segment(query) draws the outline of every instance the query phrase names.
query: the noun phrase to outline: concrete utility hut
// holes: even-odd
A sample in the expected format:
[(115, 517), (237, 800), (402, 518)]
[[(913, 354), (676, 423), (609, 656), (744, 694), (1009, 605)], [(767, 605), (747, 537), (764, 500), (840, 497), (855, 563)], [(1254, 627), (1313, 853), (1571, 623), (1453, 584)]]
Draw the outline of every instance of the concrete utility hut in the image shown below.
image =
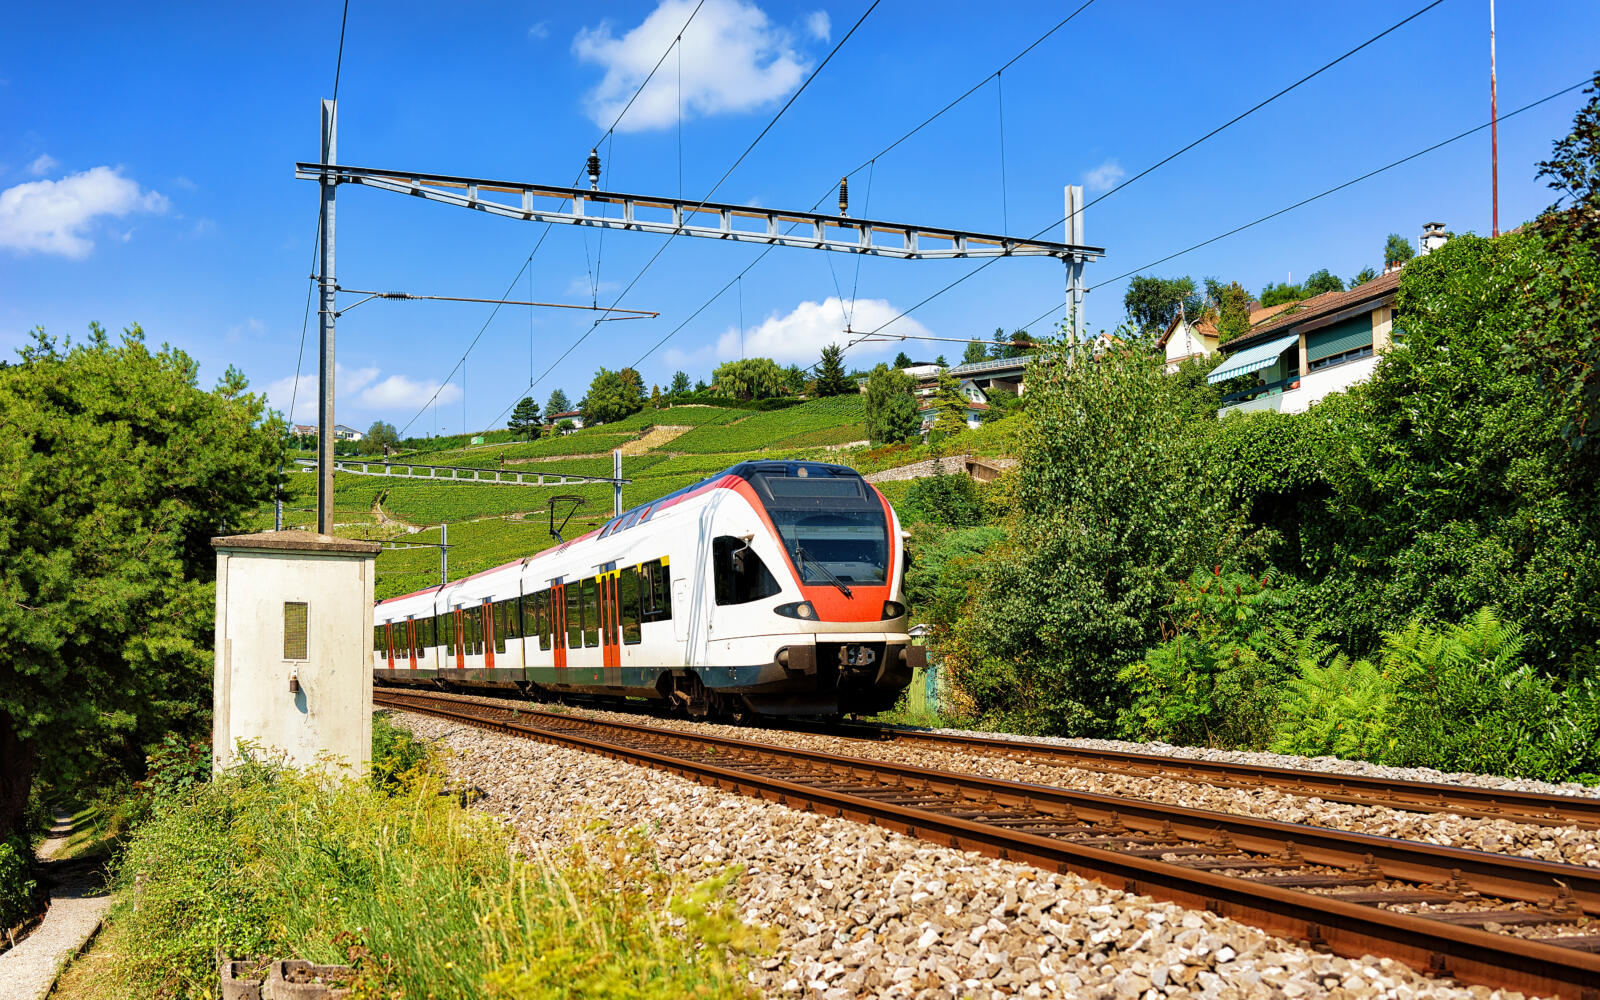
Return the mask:
[(284, 531), (212, 538), (217, 554), (213, 761), (218, 771), (232, 762), (242, 740), (270, 753), (283, 753), (291, 766), (309, 767), (332, 757), (353, 773), (363, 773), (370, 761), (374, 576), (379, 544), (302, 531)]

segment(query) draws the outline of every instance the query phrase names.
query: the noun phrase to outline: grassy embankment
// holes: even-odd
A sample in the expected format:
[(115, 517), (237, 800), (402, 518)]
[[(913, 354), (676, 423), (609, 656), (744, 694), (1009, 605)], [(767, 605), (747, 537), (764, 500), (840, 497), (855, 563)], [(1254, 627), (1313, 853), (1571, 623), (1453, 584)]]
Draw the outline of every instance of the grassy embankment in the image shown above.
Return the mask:
[(557, 857), (522, 857), (513, 849), (511, 832), (486, 814), (464, 808), (444, 787), (432, 753), (380, 716), (375, 722), (372, 778), (340, 781), (248, 763), (214, 780), (164, 781), (128, 839), (112, 879), (117, 898), (95, 946), (68, 969), (56, 994), (65, 1000), (212, 996), (216, 987), (215, 955), (297, 957), (323, 964), (355, 964), (359, 974), (357, 995), (368, 997), (747, 997), (740, 956), (758, 947), (759, 935), (737, 921), (723, 891), (738, 870), (691, 877), (665, 874), (655, 863), (647, 842), (635, 831), (593, 838)]

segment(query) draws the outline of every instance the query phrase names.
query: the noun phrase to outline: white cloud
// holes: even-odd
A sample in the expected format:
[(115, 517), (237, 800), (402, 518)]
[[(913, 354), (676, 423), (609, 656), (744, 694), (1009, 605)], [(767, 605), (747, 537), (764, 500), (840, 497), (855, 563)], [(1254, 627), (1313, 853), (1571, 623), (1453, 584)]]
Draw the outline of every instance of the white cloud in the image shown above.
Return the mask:
[(59, 161), (45, 152), (30, 163), (28, 169), (33, 176), (42, 176), (59, 166)]
[(547, 24), (544, 22), (539, 22), (530, 26), (528, 30), (529, 39), (542, 40), (548, 37), (549, 31)]
[(1087, 173), (1084, 179), (1085, 185), (1092, 191), (1105, 191), (1114, 186), (1127, 174), (1114, 159), (1109, 159)]
[[(812, 67), (795, 49), (791, 32), (772, 24), (760, 7), (742, 0), (707, 0), (682, 37), (682, 103), (685, 117), (741, 112), (755, 109), (792, 91)], [(609, 126), (675, 38), (694, 8), (694, 0), (663, 0), (641, 24), (617, 38), (609, 21), (579, 32), (572, 47), (578, 59), (602, 66), (606, 72), (601, 82), (584, 97), (585, 110), (598, 125)], [(617, 128), (622, 132), (667, 127), (677, 122), (679, 96), (675, 53), (644, 89)]]
[[(773, 314), (758, 325), (745, 331), (742, 348), (746, 357), (769, 357), (781, 363), (811, 364), (817, 360), (823, 347), (833, 344), (845, 345), (860, 334), (844, 334), (845, 310), (838, 297), (829, 297), (821, 302), (803, 301), (786, 315)], [(922, 324), (908, 317), (895, 319), (901, 310), (882, 299), (857, 299), (851, 323), (852, 329), (863, 332), (884, 326), (882, 335), (925, 336), (930, 332)], [(668, 351), (665, 359), (674, 366), (732, 359), (740, 356), (740, 340), (738, 328), (724, 331), (715, 344), (690, 352)], [(918, 351), (917, 341), (868, 341), (850, 348), (848, 356), (853, 359), (905, 349), (914, 356), (937, 354), (937, 350)]]
[[(314, 370), (300, 375), (297, 392), (295, 376), (287, 376), (270, 383), (265, 391), (270, 407), (285, 412), (290, 423), (314, 423), (318, 416), (319, 374)], [(336, 362), (335, 373), (335, 403), (336, 419), (345, 422), (339, 414), (348, 408), (364, 409), (369, 406), (367, 399), (377, 387), (372, 385), (381, 371), (376, 366), (351, 370)], [(440, 393), (440, 402), (460, 399), (460, 390), (451, 384)], [(427, 393), (414, 404), (419, 407), (440, 383), (428, 383)], [(247, 329), (259, 322), (251, 318), (240, 326)], [(286, 414), (292, 402), (294, 407), (293, 414)]]
[(424, 406), (438, 392), (436, 403), (441, 404), (453, 403), (461, 398), (461, 389), (453, 383), (442, 385), (436, 380), (415, 380), (403, 375), (395, 374), (363, 390), (359, 397), (359, 405), (368, 409), (379, 410), (395, 408), (411, 409)]
[(593, 285), (591, 277), (586, 274), (573, 277), (567, 287), (567, 295), (587, 298), (594, 294), (603, 295), (611, 291), (615, 291), (621, 288), (620, 283), (611, 281), (601, 280), (597, 287)]
[(41, 180), (19, 184), (0, 192), (0, 246), (21, 252), (54, 253), (73, 258), (83, 258), (94, 246), (86, 231), (101, 216), (122, 217), (134, 212), (163, 212), (170, 206), (166, 198), (155, 191), (142, 191), (136, 182), (121, 175), (120, 168), (100, 166), (55, 181)]
[(825, 42), (830, 40), (831, 32), (831, 18), (825, 10), (817, 10), (806, 17), (806, 30), (816, 39)]

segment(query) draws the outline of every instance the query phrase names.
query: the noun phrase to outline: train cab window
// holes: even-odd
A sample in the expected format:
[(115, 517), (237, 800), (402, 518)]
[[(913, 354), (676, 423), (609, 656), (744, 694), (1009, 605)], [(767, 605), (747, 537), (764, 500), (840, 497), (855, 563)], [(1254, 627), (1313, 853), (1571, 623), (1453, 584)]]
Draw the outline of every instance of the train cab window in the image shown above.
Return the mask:
[(582, 627), (583, 623), (583, 610), (581, 600), (581, 588), (577, 582), (567, 583), (563, 588), (565, 596), (565, 646), (569, 649), (577, 649), (582, 647), (583, 643)]
[(621, 570), (618, 581), (619, 601), (623, 643), (628, 644), (638, 644), (641, 640), (641, 578), (638, 568), (628, 567)]
[(713, 571), (715, 598), (717, 605), (737, 605), (776, 595), (780, 589), (776, 580), (760, 558), (744, 539), (732, 536), (719, 536), (713, 540)]
[(597, 578), (589, 578), (582, 581), (584, 618), (583, 625), (584, 645), (591, 647), (600, 647), (600, 616)]

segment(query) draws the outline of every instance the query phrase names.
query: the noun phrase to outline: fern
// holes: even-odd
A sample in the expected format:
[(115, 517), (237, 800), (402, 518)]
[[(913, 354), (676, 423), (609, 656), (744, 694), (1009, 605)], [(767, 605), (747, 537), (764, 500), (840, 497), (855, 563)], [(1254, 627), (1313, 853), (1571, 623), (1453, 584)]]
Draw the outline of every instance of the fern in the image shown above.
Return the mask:
[(1368, 660), (1352, 661), (1342, 653), (1334, 655), (1332, 646), (1324, 646), (1309, 655), (1302, 647), (1297, 674), (1288, 681), (1280, 707), (1277, 736), (1271, 747), (1275, 752), (1308, 756), (1330, 755), (1347, 758), (1372, 759), (1381, 753), (1389, 741), (1388, 718), (1393, 695), (1391, 682)]

